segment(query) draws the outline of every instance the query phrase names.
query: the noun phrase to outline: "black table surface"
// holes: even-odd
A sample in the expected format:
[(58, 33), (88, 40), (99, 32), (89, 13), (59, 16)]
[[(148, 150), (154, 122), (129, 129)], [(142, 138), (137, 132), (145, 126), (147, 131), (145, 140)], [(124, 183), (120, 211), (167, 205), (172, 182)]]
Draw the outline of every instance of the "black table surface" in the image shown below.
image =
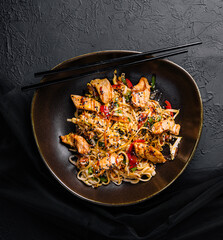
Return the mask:
[[(71, 0), (0, 0), (0, 125), (1, 129), (0, 148), (0, 240), (28, 239), (98, 239), (223, 239), (223, 118), (223, 86), (222, 82), (223, 70), (223, 2), (219, 0), (214, 1), (196, 0), (191, 1), (173, 0), (97, 0), (93, 1)], [(33, 92), (20, 93), (21, 86), (37, 82), (32, 73), (51, 68), (64, 60), (87, 53), (104, 50), (129, 50), (144, 51), (187, 43), (201, 40), (203, 44), (189, 49), (189, 53), (169, 58), (174, 62), (186, 69), (194, 78), (200, 90), (204, 108), (204, 122), (201, 138), (193, 158), (184, 172), (172, 185), (156, 196), (139, 204), (123, 207), (108, 207), (96, 205), (80, 199), (71, 194), (56, 181), (44, 164), (39, 154), (33, 137), (30, 118), (30, 109)]]

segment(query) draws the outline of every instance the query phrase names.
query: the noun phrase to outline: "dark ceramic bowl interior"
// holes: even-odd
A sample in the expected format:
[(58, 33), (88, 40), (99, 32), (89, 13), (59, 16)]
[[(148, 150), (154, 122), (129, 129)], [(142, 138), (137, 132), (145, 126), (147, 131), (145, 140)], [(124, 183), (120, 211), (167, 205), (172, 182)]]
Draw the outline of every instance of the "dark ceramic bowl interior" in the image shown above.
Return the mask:
[[(33, 99), (31, 113), (34, 136), (40, 153), (46, 165), (59, 182), (72, 193), (77, 196), (95, 203), (106, 205), (126, 205), (140, 202), (153, 196), (160, 192), (172, 183), (183, 171), (191, 159), (198, 143), (202, 129), (203, 113), (202, 102), (198, 88), (194, 80), (184, 69), (173, 63), (167, 60), (154, 60), (156, 61), (147, 62), (118, 69), (118, 73), (125, 72), (127, 77), (135, 84), (138, 82), (140, 77), (144, 76), (151, 80), (151, 74), (156, 74), (157, 87), (163, 94), (163, 99), (168, 99), (172, 104), (174, 109), (180, 109), (180, 113), (175, 121), (181, 125), (180, 136), (183, 137), (179, 147), (178, 153), (174, 161), (168, 161), (164, 164), (158, 165), (156, 170), (157, 174), (148, 182), (141, 182), (135, 185), (128, 183), (124, 183), (118, 186), (112, 183), (107, 186), (103, 186), (96, 189), (87, 186), (76, 178), (77, 170), (68, 160), (69, 156), (71, 155), (66, 146), (60, 143), (59, 136), (67, 134), (74, 130), (74, 125), (66, 121), (67, 118), (71, 118), (76, 110), (70, 98), (70, 94), (77, 94), (82, 95), (87, 88), (87, 83), (94, 78), (102, 78), (106, 77), (111, 80), (113, 76), (113, 70), (108, 72), (98, 74), (59, 84), (46, 87), (38, 90), (35, 94)], [(54, 68), (64, 68), (72, 66), (77, 66), (137, 53), (129, 51), (104, 51), (84, 55), (67, 60)], [(70, 73), (61, 73), (61, 77), (68, 77)], [(50, 81), (54, 77), (48, 77), (41, 81)]]

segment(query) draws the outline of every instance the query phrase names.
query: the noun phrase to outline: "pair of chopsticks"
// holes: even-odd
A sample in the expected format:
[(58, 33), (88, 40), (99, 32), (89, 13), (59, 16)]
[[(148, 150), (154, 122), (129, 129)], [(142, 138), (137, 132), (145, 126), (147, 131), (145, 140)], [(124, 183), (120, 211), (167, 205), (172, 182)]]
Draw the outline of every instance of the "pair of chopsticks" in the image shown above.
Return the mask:
[[(60, 69), (50, 70), (46, 71), (38, 72), (34, 74), (35, 77), (48, 76), (55, 76), (60, 73), (64, 73), (73, 71), (88, 70), (86, 72), (79, 74), (75, 74), (71, 76), (38, 83), (21, 87), (21, 90), (24, 91), (38, 89), (40, 88), (73, 80), (83, 77), (89, 76), (93, 74), (108, 71), (120, 67), (125, 67), (131, 65), (155, 60), (173, 56), (181, 54), (188, 52), (188, 50), (174, 51), (180, 49), (202, 44), (202, 42), (196, 42), (183, 45), (172, 47), (164, 48), (146, 52), (134, 54), (128, 56), (116, 58), (91, 64)], [(173, 52), (162, 54), (149, 58), (144, 59), (140, 59), (140, 58), (163, 52), (167, 52), (172, 50)], [(96, 70), (90, 70), (90, 69), (95, 67), (101, 67)], [(108, 64), (112, 64), (112, 66), (106, 67), (104, 66)]]

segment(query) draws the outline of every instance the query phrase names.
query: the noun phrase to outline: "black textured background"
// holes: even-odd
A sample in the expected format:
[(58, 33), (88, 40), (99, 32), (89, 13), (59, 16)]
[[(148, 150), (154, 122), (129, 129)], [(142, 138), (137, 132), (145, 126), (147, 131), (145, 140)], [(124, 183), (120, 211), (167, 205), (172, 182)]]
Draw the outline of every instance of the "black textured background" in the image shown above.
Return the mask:
[[(0, 159), (0, 239), (89, 239), (93, 237), (100, 239), (223, 239), (223, 157), (223, 82), (223, 1), (219, 0), (122, 0), (96, 0), (92, 1), (76, 0), (0, 0), (0, 118), (1, 122)], [(74, 197), (60, 186), (49, 173), (43, 164), (37, 151), (32, 135), (29, 117), (32, 92), (20, 93), (21, 86), (37, 82), (33, 76), (34, 72), (51, 68), (66, 59), (86, 53), (102, 50), (134, 50), (143, 51), (191, 42), (200, 40), (204, 44), (191, 48), (187, 54), (170, 58), (189, 72), (194, 78), (200, 90), (204, 106), (204, 124), (200, 142), (193, 158), (186, 170), (172, 186), (152, 199), (138, 205), (114, 209), (92, 205)]]

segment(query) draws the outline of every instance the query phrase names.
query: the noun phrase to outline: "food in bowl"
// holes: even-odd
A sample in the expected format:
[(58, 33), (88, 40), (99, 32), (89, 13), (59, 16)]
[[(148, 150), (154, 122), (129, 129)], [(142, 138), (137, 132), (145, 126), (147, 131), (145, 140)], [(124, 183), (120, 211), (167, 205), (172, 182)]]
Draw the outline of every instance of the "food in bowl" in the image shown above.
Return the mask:
[(68, 146), (73, 153), (69, 158), (70, 162), (76, 166), (77, 170), (77, 178), (85, 183), (85, 184), (94, 188), (104, 185), (108, 185), (112, 182), (119, 186), (123, 181), (136, 184), (142, 181), (149, 181), (156, 173), (156, 164), (163, 164), (167, 161), (174, 160), (181, 138), (179, 134), (181, 126), (174, 121), (179, 113), (179, 109), (173, 109), (169, 101), (165, 100), (165, 106), (155, 97), (160, 93), (156, 89), (156, 75), (152, 75), (150, 83), (146, 77), (141, 77), (135, 87), (123, 72), (120, 76), (117, 76), (117, 71), (115, 71), (112, 83), (106, 78), (102, 79), (94, 79), (87, 84), (88, 92), (85, 96), (70, 95), (76, 109), (74, 116), (66, 121), (76, 124), (74, 131), (60, 137), (62, 143)]

